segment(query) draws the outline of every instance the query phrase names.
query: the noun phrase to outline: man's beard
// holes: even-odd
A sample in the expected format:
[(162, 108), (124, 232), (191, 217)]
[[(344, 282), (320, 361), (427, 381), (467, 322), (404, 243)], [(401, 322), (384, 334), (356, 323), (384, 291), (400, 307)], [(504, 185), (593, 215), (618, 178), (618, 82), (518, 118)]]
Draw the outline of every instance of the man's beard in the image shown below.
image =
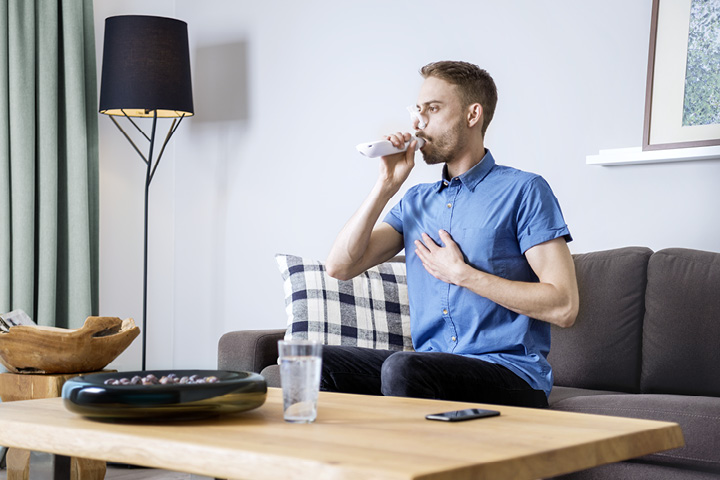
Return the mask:
[(465, 147), (467, 142), (463, 134), (464, 126), (460, 119), (453, 127), (441, 134), (435, 138), (424, 136), (421, 131), (417, 136), (426, 139), (429, 141), (421, 151), (424, 160), (426, 164), (431, 165), (451, 162)]

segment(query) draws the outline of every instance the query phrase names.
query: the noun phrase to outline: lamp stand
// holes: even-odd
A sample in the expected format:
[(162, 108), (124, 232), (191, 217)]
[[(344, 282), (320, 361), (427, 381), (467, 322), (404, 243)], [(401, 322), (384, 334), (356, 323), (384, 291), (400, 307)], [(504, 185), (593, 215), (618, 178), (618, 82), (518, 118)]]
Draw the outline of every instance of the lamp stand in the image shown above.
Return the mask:
[(149, 143), (149, 150), (147, 158), (131, 138), (115, 119), (112, 115), (109, 117), (130, 143), (146, 164), (146, 171), (144, 197), (144, 251), (143, 274), (143, 299), (142, 344), (142, 371), (146, 370), (147, 323), (147, 290), (148, 256), (148, 219), (149, 193), (150, 185), (168, 142), (179, 126), (185, 115), (174, 118), (163, 143), (160, 152), (153, 162), (153, 157), (157, 123), (157, 112), (155, 109), (153, 112), (151, 133), (149, 137), (123, 110), (124, 115), (130, 122), (145, 138)]

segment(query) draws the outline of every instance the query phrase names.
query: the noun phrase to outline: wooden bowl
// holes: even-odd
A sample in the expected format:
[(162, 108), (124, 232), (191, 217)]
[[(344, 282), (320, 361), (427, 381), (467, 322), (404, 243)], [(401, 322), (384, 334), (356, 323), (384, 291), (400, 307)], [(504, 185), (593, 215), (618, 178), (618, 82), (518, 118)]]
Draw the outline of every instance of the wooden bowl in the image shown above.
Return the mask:
[(10, 372), (17, 373), (43, 374), (80, 373), (101, 370), (127, 348), (140, 331), (131, 318), (123, 320), (116, 317), (88, 317), (82, 328), (73, 330), (53, 327), (20, 325), (11, 327), (7, 333), (0, 333), (0, 361)]

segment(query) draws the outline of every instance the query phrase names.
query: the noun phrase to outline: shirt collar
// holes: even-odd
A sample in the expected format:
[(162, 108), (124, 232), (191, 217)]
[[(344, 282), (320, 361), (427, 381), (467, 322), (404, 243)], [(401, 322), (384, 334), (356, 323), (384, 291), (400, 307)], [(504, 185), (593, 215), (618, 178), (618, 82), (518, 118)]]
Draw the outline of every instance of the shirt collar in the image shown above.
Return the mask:
[[(461, 183), (467, 187), (470, 191), (474, 191), (477, 185), (488, 175), (490, 171), (495, 165), (494, 159), (489, 149), (485, 149), (486, 153), (481, 162), (474, 166), (466, 172), (457, 177)], [(450, 184), (451, 179), (448, 179), (447, 170), (447, 164), (443, 168), (442, 175), (443, 179), (438, 184), (438, 192)]]

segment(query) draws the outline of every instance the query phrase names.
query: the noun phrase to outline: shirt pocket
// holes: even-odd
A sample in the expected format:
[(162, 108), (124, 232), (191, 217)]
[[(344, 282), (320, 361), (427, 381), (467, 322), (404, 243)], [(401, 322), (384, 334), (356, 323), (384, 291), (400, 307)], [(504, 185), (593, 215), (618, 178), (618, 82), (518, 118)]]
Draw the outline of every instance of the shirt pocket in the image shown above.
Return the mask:
[(466, 262), (476, 268), (488, 273), (505, 278), (513, 262), (517, 260), (520, 255), (519, 245), (515, 233), (509, 230), (473, 227), (461, 229), (457, 238), (454, 237), (465, 257)]

